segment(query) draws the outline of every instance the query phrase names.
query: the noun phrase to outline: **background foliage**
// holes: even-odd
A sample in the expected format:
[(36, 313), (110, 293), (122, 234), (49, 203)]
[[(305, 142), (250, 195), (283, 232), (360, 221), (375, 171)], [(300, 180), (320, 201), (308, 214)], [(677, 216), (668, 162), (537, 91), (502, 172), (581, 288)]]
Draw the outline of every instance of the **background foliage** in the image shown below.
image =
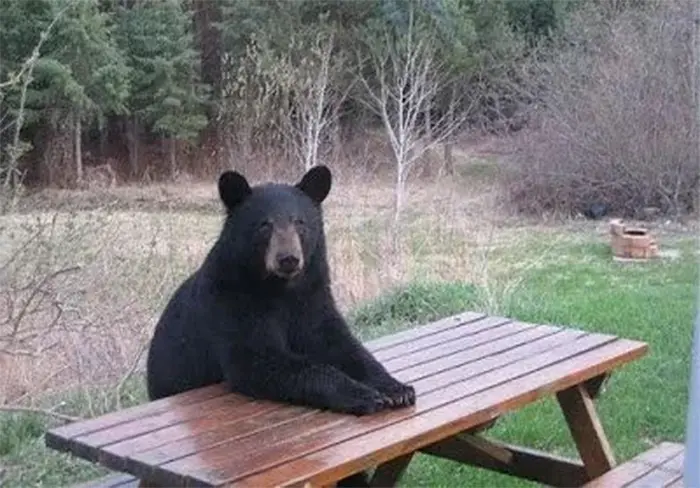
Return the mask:
[[(324, 0), (220, 0), (5, 0), (0, 9), (0, 172), (7, 183), (79, 188), (90, 168), (107, 166), (113, 179), (138, 181), (178, 177), (183, 173), (207, 178), (233, 165), (249, 171), (274, 165), (278, 174), (317, 163), (356, 165), (358, 157), (351, 149), (353, 141), (366, 139), (368, 131), (383, 131), (381, 118), (366, 106), (360, 77), (371, 85), (382, 77), (367, 60), (371, 49), (393, 49), (381, 42), (387, 25), (395, 44), (413, 27), (418, 41), (428, 44), (432, 64), (444, 80), (423, 115), (426, 130), (449, 109), (467, 121), (462, 128), (504, 132), (528, 131), (508, 184), (517, 210), (578, 212), (599, 201), (630, 215), (649, 205), (677, 215), (693, 209), (698, 186), (694, 85), (692, 1), (644, 0)], [(26, 65), (44, 33), (46, 38), (32, 63)], [(311, 124), (309, 116), (318, 116), (323, 123)], [(458, 106), (453, 104), (455, 94), (461, 94)]]

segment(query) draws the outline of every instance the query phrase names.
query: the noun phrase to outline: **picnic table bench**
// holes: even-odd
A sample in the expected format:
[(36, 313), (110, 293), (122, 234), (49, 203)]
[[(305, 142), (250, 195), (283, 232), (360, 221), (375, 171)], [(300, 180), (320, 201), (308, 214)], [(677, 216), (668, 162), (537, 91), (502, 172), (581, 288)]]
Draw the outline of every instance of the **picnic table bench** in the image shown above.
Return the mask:
[[(414, 406), (360, 417), (254, 399), (226, 391), (222, 385), (213, 385), (49, 430), (44, 438), (47, 445), (127, 474), (113, 476), (102, 485), (123, 486), (141, 480), (141, 486), (330, 486), (352, 473), (374, 468), (372, 486), (394, 486), (417, 451), (555, 486), (580, 486), (612, 470), (617, 464), (598, 418), (593, 401), (611, 370), (644, 355), (647, 344), (610, 335), (551, 325), (530, 324), (470, 311), (368, 342), (367, 347), (400, 380), (415, 385), (417, 400)], [(556, 395), (581, 459), (568, 459), (487, 439), (482, 432), (504, 413), (513, 412), (549, 395)]]
[(616, 467), (599, 477), (594, 479), (585, 485), (586, 488), (606, 488), (610, 487), (631, 488), (661, 487), (674, 488), (684, 488), (683, 472), (684, 448), (682, 444), (671, 442), (662, 442), (623, 464)]

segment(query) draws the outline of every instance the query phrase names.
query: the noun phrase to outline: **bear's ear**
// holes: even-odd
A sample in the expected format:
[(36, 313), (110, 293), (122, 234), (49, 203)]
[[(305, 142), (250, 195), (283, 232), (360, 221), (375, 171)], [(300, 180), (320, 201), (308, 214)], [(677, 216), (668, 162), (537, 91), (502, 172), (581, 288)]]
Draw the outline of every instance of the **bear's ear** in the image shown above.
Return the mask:
[(220, 197), (227, 209), (231, 210), (239, 204), (252, 193), (252, 191), (245, 177), (237, 172), (228, 170), (221, 174), (218, 181), (218, 188)]
[(320, 204), (327, 196), (331, 187), (332, 179), (330, 170), (326, 166), (320, 165), (312, 168), (307, 172), (296, 186), (298, 188), (308, 195), (315, 203)]

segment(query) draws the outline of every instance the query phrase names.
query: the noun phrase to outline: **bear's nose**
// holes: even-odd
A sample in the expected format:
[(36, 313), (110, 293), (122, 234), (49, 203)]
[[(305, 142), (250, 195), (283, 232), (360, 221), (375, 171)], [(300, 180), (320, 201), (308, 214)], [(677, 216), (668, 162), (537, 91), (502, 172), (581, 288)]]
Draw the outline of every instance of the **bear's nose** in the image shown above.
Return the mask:
[(279, 254), (277, 257), (278, 266), (281, 272), (286, 274), (290, 274), (298, 270), (298, 266), (300, 261), (298, 257), (290, 254)]

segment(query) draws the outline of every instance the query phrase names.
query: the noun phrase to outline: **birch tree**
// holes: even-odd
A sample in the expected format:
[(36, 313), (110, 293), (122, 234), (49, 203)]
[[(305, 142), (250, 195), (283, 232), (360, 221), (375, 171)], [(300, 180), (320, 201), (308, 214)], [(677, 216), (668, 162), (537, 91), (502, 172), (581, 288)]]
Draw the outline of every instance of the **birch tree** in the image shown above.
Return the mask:
[[(436, 57), (436, 48), (429, 33), (419, 32), (412, 7), (409, 12), (408, 25), (404, 32), (384, 26), (379, 29), (379, 35), (375, 36), (369, 31), (364, 37), (367, 55), (359, 57), (360, 61), (358, 72), (365, 96), (360, 99), (366, 106), (380, 117), (392, 150), (395, 164), (394, 227), (398, 225), (404, 204), (407, 180), (410, 172), (420, 160), (422, 155), (451, 136), (460, 126), (464, 119), (458, 101), (460, 90), (449, 90), (450, 81), (442, 64)], [(439, 95), (450, 92), (449, 108), (434, 116)], [(367, 63), (370, 69), (364, 69)]]
[(262, 62), (262, 76), (278, 96), (281, 104), (281, 113), (274, 123), (280, 133), (290, 147), (295, 158), (305, 171), (319, 163), (319, 152), (326, 135), (337, 121), (338, 109), (353, 83), (343, 83), (340, 78), (345, 72), (346, 57), (344, 53), (335, 51), (336, 39), (333, 29), (326, 25), (310, 27), (299, 24), (297, 31), (289, 34), (287, 45), (282, 49), (272, 47), (272, 39), (265, 39), (266, 45), (259, 53), (265, 58)]
[[(291, 109), (283, 121), (285, 132), (289, 134), (296, 155), (306, 171), (319, 163), (319, 149), (322, 139), (335, 121), (337, 116), (337, 109), (347, 92), (341, 94), (336, 76), (343, 70), (344, 56), (333, 54), (335, 39), (332, 32), (319, 32), (314, 37), (313, 42), (299, 63), (292, 71), (292, 97)], [(294, 61), (290, 59), (289, 67), (294, 67)]]
[[(30, 55), (26, 57), (17, 70), (4, 73), (5, 69), (0, 69), (0, 125), (0, 173), (2, 177), (3, 193), (10, 194), (8, 199), (3, 202), (3, 211), (7, 210), (5, 204), (13, 204), (22, 180), (22, 175), (19, 169), (19, 159), (32, 148), (31, 143), (21, 140), (21, 135), (25, 120), (26, 112), (25, 108), (29, 86), (34, 80), (34, 71), (40, 58), (40, 51), (57, 23), (72, 3), (69, 3), (57, 12), (45, 28), (40, 32), (38, 41), (33, 47)], [(2, 19), (17, 21), (22, 17), (20, 11), (11, 11), (9, 7)], [(16, 107), (8, 107), (3, 105), (7, 95), (16, 93)], [(3, 36), (3, 45), (8, 42)], [(6, 134), (11, 132), (12, 136), (8, 138)]]

